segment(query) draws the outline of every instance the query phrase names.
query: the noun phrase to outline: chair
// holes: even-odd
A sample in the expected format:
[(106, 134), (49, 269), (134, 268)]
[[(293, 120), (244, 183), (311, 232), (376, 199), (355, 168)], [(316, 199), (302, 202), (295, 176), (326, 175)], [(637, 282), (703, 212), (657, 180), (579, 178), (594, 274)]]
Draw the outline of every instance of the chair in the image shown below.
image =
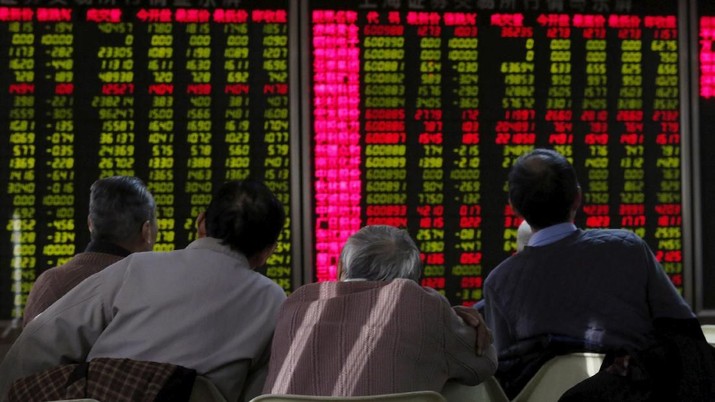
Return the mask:
[(66, 399), (60, 400), (46, 401), (49, 402), (100, 402), (99, 400), (90, 398), (83, 398), (79, 399)]
[(705, 324), (701, 326), (703, 334), (704, 334), (706, 339), (708, 343), (714, 346), (715, 346), (715, 325), (709, 324), (711, 325), (705, 325)]
[(451, 381), (446, 384), (441, 393), (448, 402), (509, 402), (509, 400), (494, 376), (488, 378), (481, 383), (475, 386), (468, 386)]
[(590, 377), (598, 372), (605, 356), (604, 354), (592, 353), (574, 353), (556, 356), (544, 364), (516, 397), (511, 402), (555, 402), (569, 389), (578, 383)]
[(193, 386), (189, 402), (226, 402), (225, 398), (214, 384), (205, 377), (197, 375)]
[(251, 400), (251, 402), (289, 402), (312, 401), (321, 402), (319, 401), (340, 402), (367, 401), (384, 402), (446, 402), (443, 396), (436, 392), (432, 391), (417, 391), (413, 392), (409, 392), (368, 396), (339, 397), (327, 396), (282, 395), (275, 395), (269, 394), (256, 397)]

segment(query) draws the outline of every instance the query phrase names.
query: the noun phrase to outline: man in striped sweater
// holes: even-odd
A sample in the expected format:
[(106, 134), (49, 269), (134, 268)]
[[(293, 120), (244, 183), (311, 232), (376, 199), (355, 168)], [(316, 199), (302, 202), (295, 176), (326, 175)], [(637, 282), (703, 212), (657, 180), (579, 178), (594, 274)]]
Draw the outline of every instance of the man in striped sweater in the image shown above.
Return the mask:
[(496, 368), (496, 356), (489, 332), (476, 310), (467, 308), (452, 308), (444, 297), (432, 289), (421, 287), (418, 283), (422, 268), (419, 250), (406, 232), (393, 226), (366, 226), (349, 239), (343, 249), (339, 261), (340, 281), (309, 284), (297, 289), (282, 306), (273, 340), (268, 376), (263, 393), (341, 396), (372, 395), (423, 390), (440, 391), (449, 379), (473, 386), (492, 375)]

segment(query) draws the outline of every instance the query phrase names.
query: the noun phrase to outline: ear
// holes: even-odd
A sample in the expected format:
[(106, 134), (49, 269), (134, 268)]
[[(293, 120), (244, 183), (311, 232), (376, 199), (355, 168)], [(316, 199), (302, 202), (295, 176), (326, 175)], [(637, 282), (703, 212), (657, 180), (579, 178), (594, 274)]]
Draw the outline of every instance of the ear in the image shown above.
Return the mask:
[(259, 268), (265, 264), (270, 256), (271, 256), (277, 245), (277, 243), (273, 243), (275, 244), (270, 245), (254, 255), (248, 259), (250, 267), (253, 269)]
[(205, 212), (200, 212), (196, 219), (197, 238), (202, 238), (207, 236), (206, 232), (205, 219)]
[(141, 232), (142, 241), (146, 246), (146, 250), (151, 251), (156, 241), (157, 236), (158, 232), (157, 228), (155, 226), (154, 222), (148, 220), (142, 225)]
[(575, 198), (571, 207), (571, 212), (570, 216), (572, 222), (573, 220), (574, 222), (575, 216), (580, 207), (582, 200), (582, 192), (580, 186), (577, 189), (577, 193)]
[(92, 233), (93, 229), (93, 224), (91, 219), (89, 215), (87, 217), (87, 224), (89, 232)]

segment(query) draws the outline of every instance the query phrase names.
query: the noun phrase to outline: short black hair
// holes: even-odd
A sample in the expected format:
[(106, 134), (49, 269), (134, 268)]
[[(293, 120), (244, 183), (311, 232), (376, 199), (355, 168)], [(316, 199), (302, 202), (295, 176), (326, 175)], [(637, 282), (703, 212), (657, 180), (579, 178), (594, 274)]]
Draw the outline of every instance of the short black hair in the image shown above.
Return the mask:
[(222, 240), (222, 244), (226, 245), (250, 258), (276, 242), (285, 224), (285, 211), (281, 203), (264, 183), (252, 180), (226, 182), (218, 189), (208, 207), (205, 215), (206, 235)]
[(104, 241), (118, 244), (136, 240), (141, 236), (143, 224), (147, 221), (153, 221), (155, 217), (155, 200), (143, 182), (139, 178), (128, 176), (113, 176), (96, 180), (90, 188), (89, 215), (92, 224), (91, 239), (95, 241)]
[(579, 191), (579, 186), (574, 168), (564, 156), (551, 149), (538, 148), (519, 157), (508, 175), (509, 189), (509, 196), (512, 207), (533, 227), (539, 229), (569, 221), (571, 209)]

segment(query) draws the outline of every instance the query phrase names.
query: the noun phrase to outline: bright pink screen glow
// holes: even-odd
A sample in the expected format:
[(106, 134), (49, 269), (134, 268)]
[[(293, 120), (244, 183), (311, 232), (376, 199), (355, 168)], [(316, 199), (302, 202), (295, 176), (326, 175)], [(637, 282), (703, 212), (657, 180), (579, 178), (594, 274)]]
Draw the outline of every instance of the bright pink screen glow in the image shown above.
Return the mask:
[(316, 227), (316, 272), (318, 281), (335, 280), (337, 273), (337, 260), (341, 248), (349, 236), (360, 228), (360, 214), (361, 188), (360, 165), (361, 157), (359, 123), (359, 58), (357, 18), (357, 12), (329, 11), (313, 11), (314, 85), (315, 179)]
[(700, 42), (701, 46), (700, 55), (700, 97), (709, 98), (715, 97), (715, 51), (713, 48), (713, 41), (715, 41), (715, 17), (701, 17), (700, 22)]

